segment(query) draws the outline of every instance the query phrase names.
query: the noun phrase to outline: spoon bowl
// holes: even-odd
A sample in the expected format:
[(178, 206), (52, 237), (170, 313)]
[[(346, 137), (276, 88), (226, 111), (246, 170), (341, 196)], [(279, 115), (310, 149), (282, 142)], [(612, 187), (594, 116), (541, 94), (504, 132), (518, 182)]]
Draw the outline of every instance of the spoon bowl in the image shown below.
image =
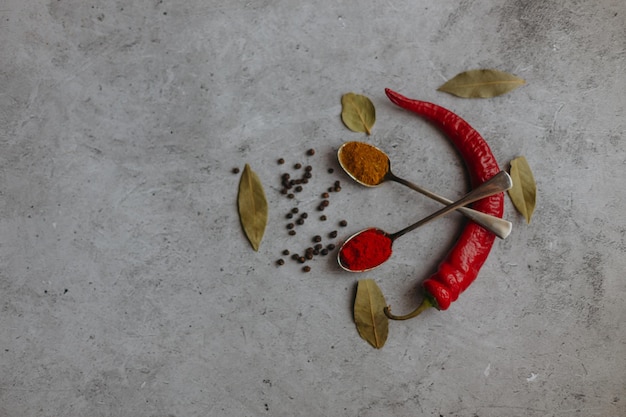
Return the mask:
[(478, 200), (507, 190), (512, 187), (511, 177), (504, 171), (500, 171), (498, 174), (468, 193), (460, 199), (413, 224), (395, 233), (388, 233), (378, 228), (367, 228), (349, 237), (343, 244), (338, 252), (337, 258), (340, 267), (347, 271), (354, 272), (364, 272), (378, 267), (390, 258), (392, 253), (392, 244), (396, 239), (413, 230), (452, 211)]
[[(436, 194), (418, 185), (396, 176), (391, 170), (391, 161), (384, 151), (372, 145), (362, 142), (353, 141), (344, 143), (338, 150), (337, 154), (340, 166), (355, 182), (368, 187), (375, 187), (386, 181), (393, 181), (406, 186), (430, 198), (443, 204), (450, 205), (452, 201)], [(504, 239), (511, 233), (512, 223), (501, 218), (483, 213), (466, 207), (460, 207), (459, 211), (470, 219), (493, 233), (498, 237)]]

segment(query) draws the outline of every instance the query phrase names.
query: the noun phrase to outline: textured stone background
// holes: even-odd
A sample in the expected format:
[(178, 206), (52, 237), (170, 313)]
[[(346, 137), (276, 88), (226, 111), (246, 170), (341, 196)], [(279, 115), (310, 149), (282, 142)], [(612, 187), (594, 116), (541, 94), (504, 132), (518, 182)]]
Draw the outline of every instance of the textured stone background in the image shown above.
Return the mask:
[[(381, 416), (626, 416), (626, 270), (625, 222), (626, 4), (623, 0), (495, 1), (294, 1), (135, 0), (128, 1), (4, 0), (0, 8), (0, 416)], [(496, 244), (476, 283), (446, 312), (431, 311), (412, 321), (391, 323), (389, 339), (382, 351), (374, 350), (357, 335), (350, 312), (356, 281), (363, 276), (341, 272), (330, 257), (316, 259), (307, 275), (293, 262), (275, 267), (283, 248), (305, 248), (311, 235), (332, 230), (341, 218), (349, 221), (336, 241), (368, 225), (396, 231), (439, 207), (435, 203), (396, 184), (364, 190), (336, 170), (334, 151), (345, 140), (365, 140), (385, 148), (397, 173), (454, 199), (467, 190), (464, 166), (441, 134), (420, 119), (389, 104), (384, 87), (455, 110), (483, 134), (503, 167), (515, 156), (526, 155), (538, 181), (538, 208), (528, 226), (507, 201), (506, 216), (515, 223), (512, 236)], [(455, 239), (463, 219), (453, 214), (397, 241), (392, 261), (366, 277), (375, 278), (398, 314), (418, 302), (420, 281), (427, 277)], [(230, 172), (248, 162), (265, 185), (272, 213), (261, 251), (253, 253), (242, 234), (235, 205), (239, 176)], [(443, 81), (466, 69), (485, 67), (503, 69), (525, 78), (528, 84), (509, 95), (487, 100), (463, 100), (435, 91)], [(368, 95), (376, 105), (378, 119), (371, 137), (347, 131), (339, 119), (341, 94), (351, 91)], [(313, 214), (321, 191), (337, 179), (343, 182), (342, 193), (333, 194), (325, 225), (312, 218), (291, 239), (286, 235), (284, 214), (294, 205)], [(313, 164), (315, 177), (294, 202), (280, 196), (278, 159)], [(318, 152), (309, 159), (303, 153), (311, 146)]]

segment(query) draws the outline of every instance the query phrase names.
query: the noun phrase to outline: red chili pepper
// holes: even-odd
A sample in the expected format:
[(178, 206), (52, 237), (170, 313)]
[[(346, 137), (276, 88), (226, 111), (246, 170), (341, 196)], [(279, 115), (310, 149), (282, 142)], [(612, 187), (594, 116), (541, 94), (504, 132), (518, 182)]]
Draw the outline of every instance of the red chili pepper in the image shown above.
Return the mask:
[[(427, 296), (425, 302), (413, 312), (403, 316), (394, 316), (387, 309), (385, 314), (394, 319), (406, 319), (414, 317), (431, 305), (441, 310), (446, 310), (475, 279), (488, 256), (495, 239), (495, 235), (477, 224), (469, 220), (456, 243), (439, 266), (439, 270), (423, 283)], [(426, 118), (442, 130), (458, 150), (468, 169), (472, 186), (475, 187), (488, 180), (500, 171), (497, 161), (482, 136), (463, 119), (449, 110), (435, 104), (407, 98), (389, 89), (385, 89), (387, 96), (393, 103)], [(478, 201), (473, 204), (474, 209), (495, 216), (502, 217), (504, 210), (504, 194), (501, 193)]]

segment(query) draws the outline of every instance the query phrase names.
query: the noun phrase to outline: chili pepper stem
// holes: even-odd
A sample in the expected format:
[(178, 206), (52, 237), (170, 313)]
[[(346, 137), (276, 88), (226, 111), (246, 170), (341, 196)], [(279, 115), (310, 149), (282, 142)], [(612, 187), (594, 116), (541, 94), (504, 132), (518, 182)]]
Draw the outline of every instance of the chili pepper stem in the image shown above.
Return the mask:
[(424, 311), (433, 306), (432, 302), (426, 297), (421, 304), (412, 312), (405, 315), (398, 316), (391, 313), (390, 307), (385, 307), (384, 312), (387, 317), (392, 320), (407, 320), (416, 317)]

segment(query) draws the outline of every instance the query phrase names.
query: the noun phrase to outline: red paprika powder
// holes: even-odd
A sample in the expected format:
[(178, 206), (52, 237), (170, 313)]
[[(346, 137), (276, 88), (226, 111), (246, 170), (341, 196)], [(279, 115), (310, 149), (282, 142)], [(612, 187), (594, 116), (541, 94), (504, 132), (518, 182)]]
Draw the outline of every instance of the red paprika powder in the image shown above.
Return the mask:
[(339, 258), (341, 265), (352, 271), (361, 271), (371, 269), (383, 263), (391, 256), (392, 250), (392, 240), (387, 233), (379, 229), (371, 228), (363, 231), (346, 241), (339, 254)]

